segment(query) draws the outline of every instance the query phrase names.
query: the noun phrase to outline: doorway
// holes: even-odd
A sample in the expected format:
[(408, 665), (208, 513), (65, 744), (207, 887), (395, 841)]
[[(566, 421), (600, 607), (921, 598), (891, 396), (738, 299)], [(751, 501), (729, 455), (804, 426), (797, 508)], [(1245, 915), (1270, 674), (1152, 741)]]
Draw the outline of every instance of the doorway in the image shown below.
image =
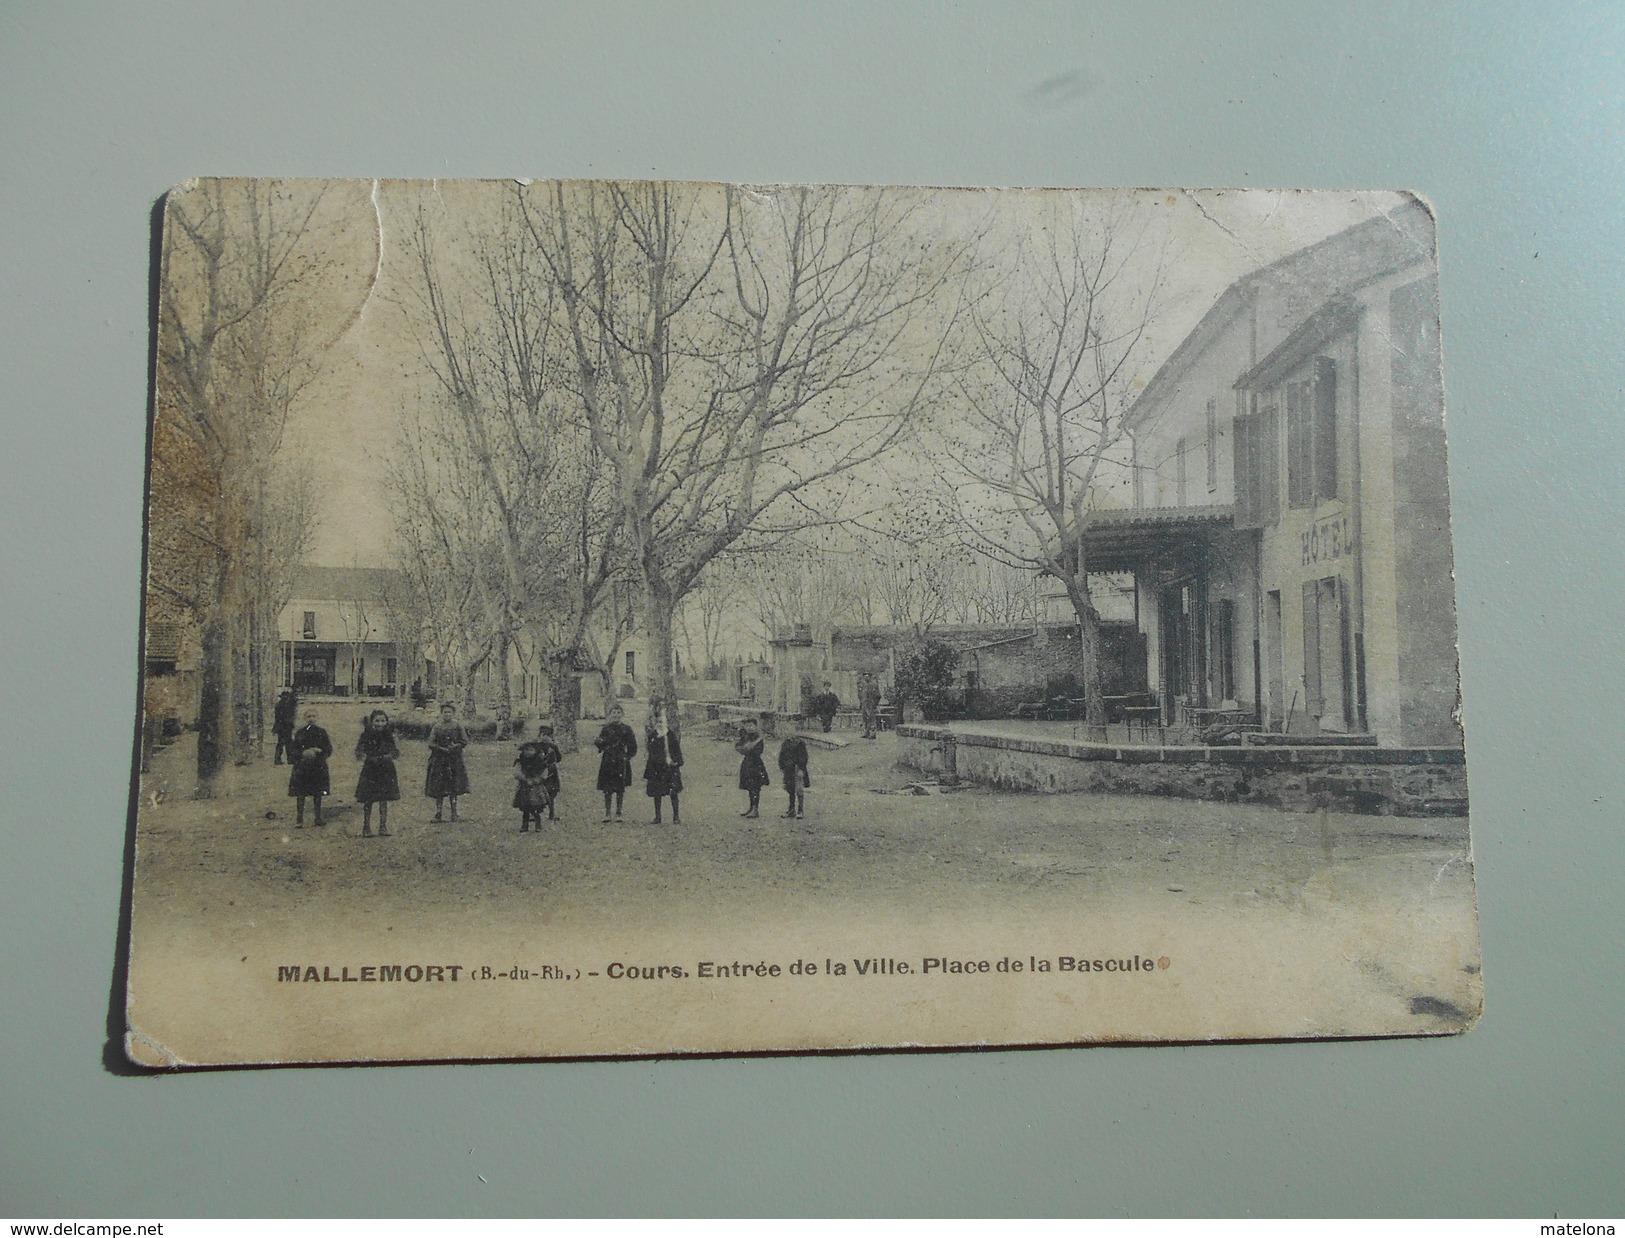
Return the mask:
[(1282, 596), (1280, 590), (1273, 590), (1266, 593), (1265, 614), (1265, 662), (1267, 667), (1266, 690), (1267, 724), (1270, 730), (1285, 731), (1287, 722), (1286, 713), (1283, 641)]
[(1350, 641), (1345, 587), (1340, 577), (1333, 576), (1303, 583), (1304, 681), (1307, 711), (1316, 719), (1320, 731), (1347, 732), (1352, 728), (1352, 697)]
[(1161, 640), (1162, 709), (1165, 721), (1172, 725), (1183, 725), (1186, 720), (1185, 710), (1188, 706), (1205, 704), (1204, 693), (1206, 677), (1206, 587), (1204, 581), (1193, 579), (1163, 589), (1159, 594), (1159, 629)]

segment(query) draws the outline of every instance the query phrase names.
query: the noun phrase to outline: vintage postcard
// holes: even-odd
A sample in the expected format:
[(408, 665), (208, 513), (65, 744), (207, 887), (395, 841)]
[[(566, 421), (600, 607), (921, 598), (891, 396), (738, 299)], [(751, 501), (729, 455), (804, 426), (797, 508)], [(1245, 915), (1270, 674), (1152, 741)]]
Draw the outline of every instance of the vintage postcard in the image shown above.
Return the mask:
[(990, 190), (627, 182), (213, 180), (182, 184), (163, 204), (127, 1042), (132, 1061), (157, 1067), (1448, 1034), (1477, 1020), (1481, 981), (1457, 667), (1434, 216), (1414, 194), (1384, 192)]

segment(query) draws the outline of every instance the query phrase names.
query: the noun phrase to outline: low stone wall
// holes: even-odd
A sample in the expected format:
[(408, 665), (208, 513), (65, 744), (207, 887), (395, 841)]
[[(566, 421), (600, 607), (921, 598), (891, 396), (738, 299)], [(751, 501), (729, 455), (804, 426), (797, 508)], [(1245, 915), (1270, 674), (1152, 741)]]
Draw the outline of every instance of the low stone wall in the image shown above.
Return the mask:
[(963, 728), (906, 724), (898, 728), (898, 762), (913, 769), (1006, 789), (1046, 792), (1094, 791), (1254, 804), (1295, 811), (1330, 810), (1393, 816), (1462, 816), (1468, 811), (1464, 756), (1460, 749), (1261, 745), (1200, 747), (1196, 746), (1115, 745), (981, 733)]
[(765, 736), (772, 737), (785, 727), (794, 730), (795, 719), (760, 708), (754, 703), (722, 702), (718, 703), (685, 701), (679, 701), (679, 723), (690, 734), (708, 734), (715, 738), (726, 738), (731, 742), (746, 719), (757, 721)]

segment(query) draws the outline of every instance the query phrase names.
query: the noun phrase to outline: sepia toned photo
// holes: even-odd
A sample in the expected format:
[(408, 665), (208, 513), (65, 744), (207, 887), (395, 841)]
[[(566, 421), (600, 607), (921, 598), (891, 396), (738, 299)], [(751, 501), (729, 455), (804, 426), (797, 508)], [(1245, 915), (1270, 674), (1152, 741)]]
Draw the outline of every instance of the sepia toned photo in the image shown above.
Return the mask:
[(126, 1051), (147, 1067), (1443, 1035), (1472, 1026), (1482, 993), (1458, 676), (1434, 214), (1412, 193), (1230, 190), (998, 190), (618, 182), (207, 180), (177, 186), (162, 206)]

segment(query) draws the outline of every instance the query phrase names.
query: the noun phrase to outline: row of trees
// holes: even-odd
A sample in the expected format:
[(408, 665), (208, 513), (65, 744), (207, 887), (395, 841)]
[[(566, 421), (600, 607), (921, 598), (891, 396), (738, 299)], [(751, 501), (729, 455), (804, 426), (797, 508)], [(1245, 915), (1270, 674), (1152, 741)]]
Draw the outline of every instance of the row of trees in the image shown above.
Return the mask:
[(412, 226), (414, 285), (404, 301), (437, 388), (412, 421), (398, 474), (409, 567), (439, 608), (434, 630), (468, 662), (505, 655), (515, 641), (555, 671), (556, 725), (566, 734), (575, 715), (559, 673), (582, 655), (602, 664), (599, 627), (612, 643), (635, 621), (648, 640), (653, 691), (671, 696), (679, 642), (691, 667), (719, 663), (726, 630), (744, 612), (759, 636), (797, 620), (934, 624), (956, 619), (1023, 621), (1035, 613), (1033, 578), (1044, 571), (1063, 585), (1084, 628), (1084, 693), (1099, 716), (1098, 616), (1090, 599), (1083, 536), (1107, 478), (1125, 477), (1121, 415), (1155, 300), (1148, 211), (1093, 212), (1058, 197), (1031, 230), (1001, 234), (988, 219), (946, 219), (930, 194), (804, 187), (760, 191), (674, 184), (549, 183), (505, 186), (500, 209), (471, 237), (458, 204), (420, 204)]
[(269, 181), (207, 180), (172, 192), (165, 202), (157, 332), (157, 373), (149, 535), (148, 619), (169, 615), (196, 626), (201, 642), (197, 775), (199, 793), (207, 796), (228, 760), (246, 761), (263, 735), (277, 660), (276, 619), (315, 530), (314, 476), (308, 459), (283, 441), (290, 414), (319, 372), (325, 357), (366, 299), (377, 258), (335, 241), (342, 220), (356, 205), (352, 191), (300, 188)]
[[(833, 617), (928, 624), (970, 611), (1002, 618), (1028, 610), (1033, 572), (1046, 570), (1066, 587), (1084, 627), (1089, 713), (1101, 711), (1083, 535), (1122, 445), (1121, 413), (1155, 298), (1146, 209), (1104, 214), (1072, 195), (1026, 200), (1020, 222), (995, 219), (959, 198), (920, 191), (800, 187), (761, 190), (662, 183), (550, 183), (441, 187), (418, 196), (388, 260), (407, 271), (395, 300), (420, 345), (429, 385), (405, 401), (401, 447), (391, 464), (409, 596), (401, 601), (466, 683), (486, 658), (505, 677), (511, 648), (553, 676), (560, 731), (574, 724), (570, 669), (635, 620), (647, 642), (653, 691), (673, 695), (678, 622), (712, 661), (724, 615), (743, 604), (763, 632), (821, 606)], [(263, 569), (245, 550), (270, 526), (253, 498), (282, 458), (280, 429), (334, 332), (385, 261), (332, 261), (319, 242), (326, 194), (243, 182), (213, 182), (171, 201), (166, 220), (160, 407), (174, 406), (214, 479), (212, 592), (200, 603), (209, 645), (204, 688), (240, 696), (232, 657), (253, 643), (217, 627), (253, 610), (245, 592)]]
[(947, 624), (1032, 624), (1040, 618), (1039, 583), (1033, 573), (990, 559), (945, 527), (937, 537), (921, 539), (851, 530), (793, 539), (773, 553), (727, 556), (714, 563), (687, 597), (677, 620), (679, 650), (687, 667), (720, 665), (743, 648), (756, 648), (800, 622), (815, 627), (894, 625), (924, 631)]
[(970, 264), (967, 242), (931, 233), (913, 206), (873, 192), (799, 188), (760, 194), (704, 186), (586, 184), (513, 185), (487, 228), (465, 240), (458, 219), (422, 206), (412, 233), (415, 279), (402, 305), (417, 330), (435, 387), (408, 430), (396, 471), (408, 569), (444, 612), (433, 619), (438, 640), (505, 665), (514, 641), (554, 670), (555, 727), (567, 738), (575, 719), (566, 681), (583, 654), (605, 660), (592, 643), (607, 608), (613, 635), (635, 617), (647, 643), (653, 692), (675, 694), (675, 617), (706, 613), (683, 602), (707, 580), (720, 589), (732, 563), (782, 556), (799, 537), (875, 514), (884, 500), (854, 474), (895, 447), (942, 390), (940, 358), (958, 326), (951, 290)]

